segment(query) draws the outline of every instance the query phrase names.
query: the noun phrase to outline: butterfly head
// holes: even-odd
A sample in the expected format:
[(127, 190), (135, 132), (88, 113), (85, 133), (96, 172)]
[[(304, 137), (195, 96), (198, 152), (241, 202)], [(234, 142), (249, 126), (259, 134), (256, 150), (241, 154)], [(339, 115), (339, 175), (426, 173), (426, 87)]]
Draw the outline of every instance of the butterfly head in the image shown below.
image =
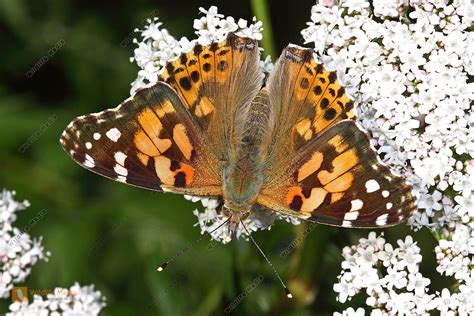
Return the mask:
[(242, 210), (238, 210), (232, 207), (226, 203), (225, 202), (223, 206), (222, 207), (221, 213), (227, 217), (229, 218), (229, 229), (234, 232), (242, 220), (245, 220), (250, 214), (250, 209), (246, 211)]

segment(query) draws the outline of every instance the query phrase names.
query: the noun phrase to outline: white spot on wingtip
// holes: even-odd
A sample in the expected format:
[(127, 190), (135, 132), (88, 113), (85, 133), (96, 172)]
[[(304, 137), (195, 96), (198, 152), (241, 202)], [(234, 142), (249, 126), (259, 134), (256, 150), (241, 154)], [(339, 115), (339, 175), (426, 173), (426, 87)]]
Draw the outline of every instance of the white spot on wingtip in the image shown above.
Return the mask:
[(352, 227), (352, 226), (351, 222), (347, 220), (343, 220), (341, 225), (344, 227)]
[(116, 180), (120, 182), (126, 183), (126, 176), (118, 175), (117, 176)]
[(364, 204), (362, 200), (358, 199), (354, 200), (352, 200), (351, 203), (351, 207), (350, 212), (355, 211), (356, 211), (360, 210), (363, 206)]
[(386, 207), (388, 210), (392, 208), (393, 204), (389, 202), (389, 203), (386, 204)]
[(114, 171), (116, 172), (118, 176), (125, 176), (125, 178), (128, 174), (128, 170), (122, 166), (118, 164), (117, 163), (114, 167)]
[(91, 149), (92, 148), (92, 144), (90, 142), (86, 142), (85, 145), (85, 146), (87, 149)]
[(93, 134), (94, 141), (95, 140), (99, 140), (101, 138), (101, 134), (96, 132), (96, 133)]
[(113, 128), (106, 132), (106, 136), (111, 140), (114, 142), (117, 142), (121, 135), (120, 131), (116, 128)]
[(380, 187), (379, 183), (375, 180), (373, 179), (369, 179), (365, 184), (367, 194), (368, 193), (376, 192), (376, 191), (380, 189)]
[(359, 212), (357, 211), (350, 211), (352, 212), (347, 212), (344, 216), (344, 220), (347, 221), (356, 220), (358, 218), (359, 214)]
[(89, 168), (94, 168), (95, 166), (95, 162), (94, 160), (90, 155), (86, 154), (85, 157), (85, 161), (83, 162), (84, 166), (88, 167)]
[(390, 195), (389, 191), (385, 190), (383, 191), (382, 192), (382, 196), (386, 198)]
[(376, 225), (381, 226), (385, 225), (387, 222), (388, 214), (384, 214), (379, 216), (376, 218)]
[(124, 165), (125, 161), (125, 160), (127, 157), (127, 155), (123, 154), (125, 153), (119, 151), (114, 154), (114, 157), (117, 163), (121, 165)]

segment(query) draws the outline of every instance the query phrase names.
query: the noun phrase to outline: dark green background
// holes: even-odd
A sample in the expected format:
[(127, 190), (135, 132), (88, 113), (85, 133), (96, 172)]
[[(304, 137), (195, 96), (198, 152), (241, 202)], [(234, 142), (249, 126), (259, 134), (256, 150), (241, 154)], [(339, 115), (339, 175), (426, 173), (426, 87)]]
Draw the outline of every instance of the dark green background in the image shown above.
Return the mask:
[[(157, 273), (155, 269), (164, 260), (201, 235), (192, 210), (200, 206), (175, 195), (156, 193), (113, 182), (80, 168), (61, 149), (58, 140), (63, 129), (76, 116), (115, 106), (129, 96), (130, 83), (136, 78), (137, 66), (128, 62), (135, 45), (119, 45), (135, 27), (142, 27), (144, 19), (156, 9), (166, 28), (177, 37), (193, 37), (193, 19), (198, 17), (198, 6), (218, 5), (221, 13), (250, 20), (254, 14), (250, 3), (243, 1), (210, 2), (182, 1), (107, 1), (93, 2), (54, 0), (48, 1), (0, 0), (0, 186), (16, 190), (18, 200), (28, 199), (33, 206), (19, 215), (18, 228), (23, 226), (43, 208), (48, 212), (30, 231), (31, 236), (44, 236), (44, 247), (52, 253), (48, 263), (41, 262), (35, 266), (25, 285), (31, 288), (47, 289), (59, 286), (68, 287), (78, 280), (82, 285), (93, 284), (107, 297), (107, 305), (102, 315), (223, 315), (225, 308), (257, 278), (264, 278), (232, 313), (243, 315), (303, 315), (328, 314), (345, 307), (336, 301), (332, 287), (340, 270), (342, 247), (355, 243), (369, 232), (321, 226), (317, 226), (289, 257), (283, 259), (279, 255), (304, 229), (280, 221), (269, 231), (257, 232), (254, 236), (295, 294), (295, 299), (289, 302), (269, 268), (253, 246), (246, 241), (236, 240), (227, 245), (210, 244), (207, 239), (178, 260), (163, 273)], [(277, 54), (289, 42), (301, 44), (300, 31), (309, 19), (312, 1), (293, 1), (286, 4), (270, 4), (270, 13)], [(428, 276), (435, 275), (433, 249), (435, 242), (428, 231), (414, 234), (424, 251), (423, 273)], [(25, 73), (61, 39), (66, 43), (29, 79)], [(391, 243), (410, 232), (406, 225), (384, 230)], [(39, 131), (41, 135), (25, 150), (20, 150), (20, 146)], [(361, 296), (348, 305), (363, 306), (365, 297)], [(2, 301), (0, 312), (6, 312), (10, 299)], [(42, 127), (52, 117), (54, 122), (47, 128)], [(441, 281), (434, 281), (437, 289)]]

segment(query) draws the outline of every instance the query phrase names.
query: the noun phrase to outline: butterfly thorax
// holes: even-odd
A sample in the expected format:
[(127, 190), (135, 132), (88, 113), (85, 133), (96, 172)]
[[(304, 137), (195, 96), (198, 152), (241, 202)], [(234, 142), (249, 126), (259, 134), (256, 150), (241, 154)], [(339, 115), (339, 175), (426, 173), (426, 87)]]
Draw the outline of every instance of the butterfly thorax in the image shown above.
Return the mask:
[(263, 170), (269, 147), (273, 128), (273, 120), (272, 113), (269, 103), (268, 94), (266, 89), (262, 89), (250, 104), (236, 113), (235, 123), (235, 127), (232, 132), (231, 147), (226, 167), (223, 170), (223, 189), (224, 207), (232, 212), (234, 216), (248, 212), (255, 203), (264, 180)]

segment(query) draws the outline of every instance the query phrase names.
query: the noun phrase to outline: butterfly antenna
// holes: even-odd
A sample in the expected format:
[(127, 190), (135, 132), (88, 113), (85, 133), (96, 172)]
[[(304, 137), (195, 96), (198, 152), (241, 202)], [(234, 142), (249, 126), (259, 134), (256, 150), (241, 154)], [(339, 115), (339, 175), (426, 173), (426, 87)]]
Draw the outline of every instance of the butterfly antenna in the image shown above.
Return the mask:
[[(176, 259), (181, 255), (201, 241), (206, 235), (203, 235), (179, 251), (172, 257), (159, 266), (157, 269), (158, 272), (162, 272), (170, 263)], [(210, 232), (211, 237), (213, 235), (212, 234), (227, 223), (229, 222), (230, 218), (230, 216), (227, 220), (222, 223), (217, 227)]]
[(267, 257), (263, 251), (253, 238), (242, 220), (240, 222), (246, 231), (248, 236), (264, 258), (273, 271), (279, 281), (283, 287), (286, 295), (289, 298), (293, 298), (293, 296), (281, 278), (279, 274), (276, 269)]

